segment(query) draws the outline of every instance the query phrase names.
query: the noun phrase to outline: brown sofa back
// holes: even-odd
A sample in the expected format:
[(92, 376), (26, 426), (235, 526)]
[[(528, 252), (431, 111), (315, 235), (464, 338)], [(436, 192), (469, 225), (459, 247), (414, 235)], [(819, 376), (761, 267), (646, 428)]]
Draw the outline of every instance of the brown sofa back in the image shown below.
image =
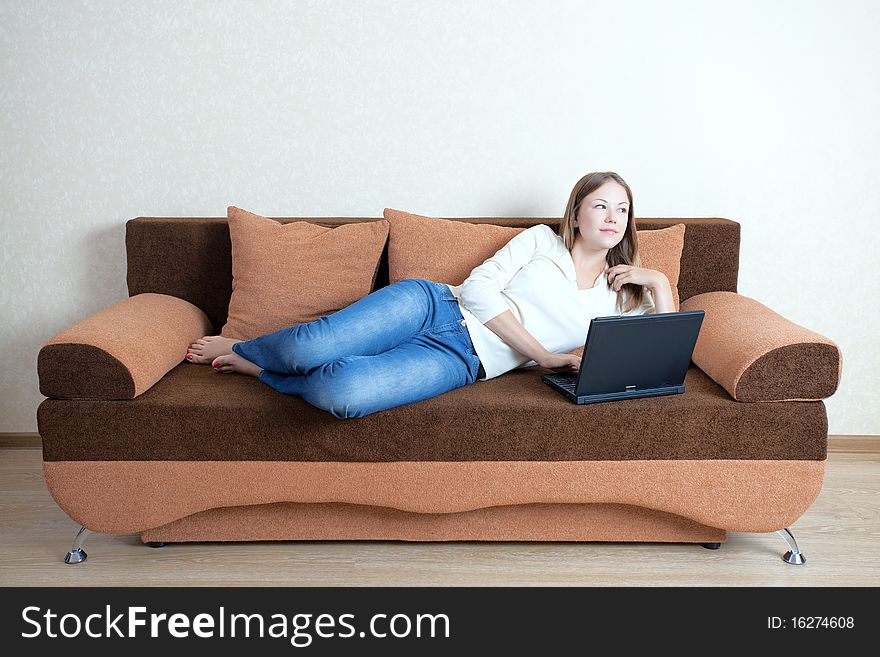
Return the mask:
[[(193, 303), (205, 312), (217, 333), (225, 323), (231, 291), (231, 245), (226, 217), (139, 217), (126, 222), (127, 282), (130, 296), (148, 292), (171, 295)], [(681, 301), (697, 294), (714, 291), (737, 291), (740, 233), (740, 224), (721, 218), (636, 218), (638, 230), (660, 229), (680, 223), (686, 224), (684, 251), (682, 255), (679, 290)], [(528, 227), (542, 223), (557, 229), (559, 219), (555, 218), (480, 217), (476, 218), (448, 218), (471, 223), (485, 223), (516, 227)], [(382, 218), (338, 217), (271, 217), (281, 222), (310, 221), (326, 227), (361, 221), (375, 221)], [(388, 284), (387, 244), (377, 274), (376, 288)]]

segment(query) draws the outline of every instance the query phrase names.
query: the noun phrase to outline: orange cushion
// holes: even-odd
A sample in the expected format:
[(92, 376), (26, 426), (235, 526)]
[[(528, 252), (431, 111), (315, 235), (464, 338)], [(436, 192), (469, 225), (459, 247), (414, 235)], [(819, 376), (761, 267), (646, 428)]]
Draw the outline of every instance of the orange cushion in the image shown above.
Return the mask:
[[(517, 234), (526, 229), (499, 226), (492, 224), (473, 224), (445, 219), (427, 217), (386, 208), (383, 215), (390, 225), (389, 246), (389, 278), (391, 283), (408, 278), (420, 278), (459, 286), (468, 276), (472, 270), (493, 255)], [(676, 310), (680, 309), (677, 286), (680, 273), (680, 263), (684, 242), (685, 224), (677, 224), (663, 229), (639, 231), (638, 236), (642, 266), (660, 271), (669, 279)]]
[(484, 224), (474, 224), (439, 218), (431, 218), (386, 208), (383, 214), (390, 225), (388, 259), (390, 284), (410, 277), (459, 286), (470, 274), (473, 269), (492, 256), (516, 235), (526, 229)]
[(141, 293), (113, 304), (66, 328), (47, 341), (38, 354), (37, 366), (40, 392), (47, 397), (59, 399), (131, 400), (149, 389), (184, 360), (188, 345), (212, 330), (210, 321), (203, 311), (188, 301), (164, 294)]
[(703, 310), (705, 314), (692, 359), (696, 365), (739, 402), (814, 401), (830, 397), (837, 390), (842, 374), (842, 354), (835, 342), (822, 335), (795, 324), (756, 300), (734, 292), (718, 291), (690, 296), (682, 305), (683, 310)]
[(667, 228), (652, 230), (638, 230), (637, 234), (642, 267), (659, 271), (666, 275), (670, 284), (675, 310), (680, 311), (680, 300), (677, 286), (680, 274), (681, 257), (684, 245), (685, 224), (677, 224)]
[(349, 224), (330, 228), (304, 221), (283, 223), (229, 205), (228, 216), (231, 244), (233, 281), (227, 320), (221, 332), (222, 336), (238, 339), (249, 339), (295, 324), (308, 322), (333, 313), (366, 296), (372, 289), (388, 233), (388, 222), (383, 220)]

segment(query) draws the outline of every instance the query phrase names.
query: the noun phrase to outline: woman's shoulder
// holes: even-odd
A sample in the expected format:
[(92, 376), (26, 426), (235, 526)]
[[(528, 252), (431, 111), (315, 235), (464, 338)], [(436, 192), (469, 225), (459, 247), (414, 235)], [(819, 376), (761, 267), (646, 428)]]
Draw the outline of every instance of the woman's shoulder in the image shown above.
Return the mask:
[(520, 234), (527, 235), (539, 243), (546, 245), (554, 245), (562, 239), (553, 228), (545, 224), (538, 224), (528, 228)]
[(546, 224), (541, 223), (530, 227), (526, 230), (533, 231), (537, 234), (542, 234), (556, 237), (556, 231), (552, 228)]
[(553, 258), (561, 257), (567, 255), (567, 251), (562, 238), (555, 229), (545, 224), (540, 224), (533, 227), (537, 232), (544, 251)]
[(547, 256), (554, 258), (558, 256), (560, 251), (565, 251), (562, 240), (551, 227), (544, 224), (537, 224), (517, 233), (503, 248), (508, 250), (513, 249), (524, 249), (530, 252), (533, 257), (540, 255)]

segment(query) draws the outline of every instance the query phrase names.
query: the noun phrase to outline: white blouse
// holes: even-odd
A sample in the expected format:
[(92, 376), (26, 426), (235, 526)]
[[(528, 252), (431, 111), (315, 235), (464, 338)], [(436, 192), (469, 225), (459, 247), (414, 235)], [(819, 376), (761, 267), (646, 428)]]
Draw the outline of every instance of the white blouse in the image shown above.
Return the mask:
[[(611, 288), (603, 272), (597, 278), (592, 288), (578, 289), (575, 265), (561, 237), (545, 224), (539, 224), (519, 233), (494, 255), (475, 268), (461, 285), (449, 287), (457, 299), (476, 352), (486, 373), (482, 380), (490, 379), (516, 368), (533, 366), (538, 364), (511, 347), (483, 324), (509, 309), (532, 336), (551, 353), (566, 353), (584, 345), (590, 320), (595, 317), (619, 315), (616, 306), (618, 293)], [(624, 315), (653, 314), (655, 305), (648, 291), (643, 304)]]

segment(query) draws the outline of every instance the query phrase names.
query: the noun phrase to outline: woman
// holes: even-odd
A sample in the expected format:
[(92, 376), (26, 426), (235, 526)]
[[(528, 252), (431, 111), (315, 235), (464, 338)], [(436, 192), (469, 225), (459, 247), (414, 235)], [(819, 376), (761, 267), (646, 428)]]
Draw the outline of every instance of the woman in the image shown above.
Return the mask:
[(561, 372), (577, 372), (581, 358), (567, 352), (583, 345), (590, 317), (675, 311), (669, 281), (661, 272), (640, 267), (630, 187), (613, 171), (585, 175), (573, 188), (558, 233), (544, 225), (534, 226), (516, 235), (493, 256), (474, 269), (461, 285), (453, 286), (420, 279), (405, 279), (375, 291), (334, 314), (244, 341), (207, 335), (190, 346), (186, 358), (195, 363), (211, 363), (217, 372), (236, 372), (255, 376), (279, 392), (297, 396), (339, 418), (357, 417), (428, 398), (521, 367), (537, 365)]

